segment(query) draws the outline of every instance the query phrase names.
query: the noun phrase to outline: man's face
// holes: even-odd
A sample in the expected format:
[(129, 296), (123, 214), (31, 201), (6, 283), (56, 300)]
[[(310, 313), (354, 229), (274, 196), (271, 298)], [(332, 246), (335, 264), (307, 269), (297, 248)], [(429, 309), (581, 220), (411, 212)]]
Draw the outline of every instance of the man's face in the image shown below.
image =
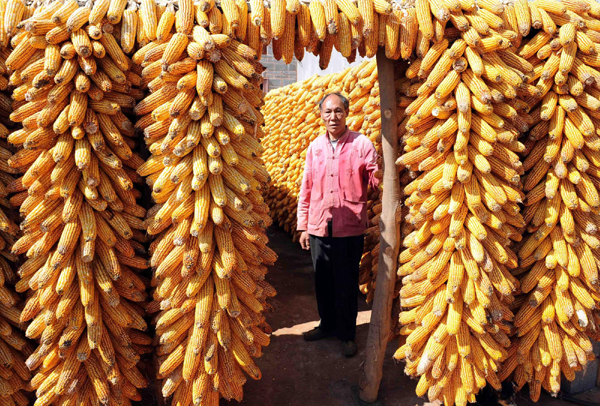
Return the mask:
[(323, 119), (326, 129), (332, 136), (336, 137), (340, 135), (345, 131), (347, 114), (341, 99), (335, 95), (333, 95), (326, 98), (322, 105), (321, 114), (321, 118)]

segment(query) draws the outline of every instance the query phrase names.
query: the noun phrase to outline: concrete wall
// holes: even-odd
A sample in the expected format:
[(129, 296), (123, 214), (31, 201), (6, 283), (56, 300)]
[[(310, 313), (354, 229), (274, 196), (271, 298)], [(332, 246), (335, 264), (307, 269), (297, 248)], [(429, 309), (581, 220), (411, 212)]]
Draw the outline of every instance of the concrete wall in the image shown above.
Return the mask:
[(260, 62), (267, 68), (265, 72), (263, 72), (263, 77), (268, 79), (269, 90), (271, 90), (291, 84), (297, 81), (297, 62), (295, 58), (291, 64), (287, 65), (282, 60), (278, 61), (273, 57), (272, 47), (270, 44), (267, 50), (267, 54), (263, 54)]
[(333, 51), (329, 65), (326, 70), (321, 70), (319, 66), (319, 58), (310, 53), (306, 52), (302, 61), (298, 62), (295, 58), (291, 64), (286, 65), (282, 60), (278, 61), (274, 59), (271, 44), (267, 49), (267, 54), (262, 55), (261, 62), (267, 69), (262, 75), (269, 80), (269, 90), (271, 90), (288, 85), (297, 81), (302, 81), (307, 79), (315, 74), (324, 75), (340, 72), (350, 66), (354, 66), (361, 63), (364, 59), (358, 56), (355, 62), (351, 64), (335, 50)]

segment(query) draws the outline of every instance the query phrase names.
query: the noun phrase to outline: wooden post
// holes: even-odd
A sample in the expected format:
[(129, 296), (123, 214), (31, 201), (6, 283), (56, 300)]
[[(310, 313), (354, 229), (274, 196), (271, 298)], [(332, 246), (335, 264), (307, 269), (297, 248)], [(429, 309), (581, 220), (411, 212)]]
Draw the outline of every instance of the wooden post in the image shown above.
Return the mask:
[(384, 175), (384, 186), (382, 200), (382, 211), (379, 224), (380, 230), (380, 247), (377, 278), (366, 348), (366, 357), (363, 373), (360, 384), (360, 399), (365, 402), (372, 403), (376, 401), (382, 376), (383, 363), (389, 336), (390, 329), (392, 301), (396, 278), (399, 243), (399, 230), (396, 216), (399, 211), (400, 199), (399, 173), (395, 164), (398, 148), (395, 89), (394, 84), (394, 61), (387, 58), (384, 50), (381, 46), (376, 54), (380, 92), (382, 148)]

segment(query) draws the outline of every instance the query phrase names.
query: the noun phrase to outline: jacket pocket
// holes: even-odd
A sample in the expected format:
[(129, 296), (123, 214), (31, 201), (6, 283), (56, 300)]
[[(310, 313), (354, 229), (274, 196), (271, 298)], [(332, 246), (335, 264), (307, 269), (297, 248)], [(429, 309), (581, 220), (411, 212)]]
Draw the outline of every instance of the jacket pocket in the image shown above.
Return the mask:
[(367, 198), (366, 193), (365, 182), (363, 178), (365, 165), (364, 161), (354, 149), (351, 153), (340, 165), (340, 186), (344, 192), (343, 197), (344, 199), (355, 203), (362, 202), (366, 203)]
[(366, 226), (366, 222), (364, 214), (366, 205), (366, 199), (363, 199), (345, 190), (344, 190), (343, 194), (343, 198), (342, 207), (340, 208), (341, 214), (345, 224), (349, 226), (354, 227), (362, 225)]

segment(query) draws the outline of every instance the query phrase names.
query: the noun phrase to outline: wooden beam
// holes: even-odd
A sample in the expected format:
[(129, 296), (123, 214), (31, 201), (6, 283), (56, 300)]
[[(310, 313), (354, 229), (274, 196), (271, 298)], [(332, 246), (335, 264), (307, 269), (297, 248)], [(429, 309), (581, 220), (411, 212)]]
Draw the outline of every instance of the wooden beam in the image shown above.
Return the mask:
[(384, 187), (382, 197), (382, 211), (379, 224), (380, 230), (380, 246), (378, 268), (371, 318), (366, 347), (366, 357), (363, 373), (360, 384), (360, 399), (365, 402), (372, 403), (376, 401), (382, 376), (383, 363), (388, 342), (391, 320), (391, 311), (396, 278), (399, 243), (399, 230), (397, 216), (400, 206), (400, 197), (399, 174), (395, 164), (397, 158), (398, 146), (395, 91), (394, 82), (394, 61), (387, 58), (384, 50), (381, 46), (376, 54), (380, 92), (382, 147), (384, 173), (383, 178)]

